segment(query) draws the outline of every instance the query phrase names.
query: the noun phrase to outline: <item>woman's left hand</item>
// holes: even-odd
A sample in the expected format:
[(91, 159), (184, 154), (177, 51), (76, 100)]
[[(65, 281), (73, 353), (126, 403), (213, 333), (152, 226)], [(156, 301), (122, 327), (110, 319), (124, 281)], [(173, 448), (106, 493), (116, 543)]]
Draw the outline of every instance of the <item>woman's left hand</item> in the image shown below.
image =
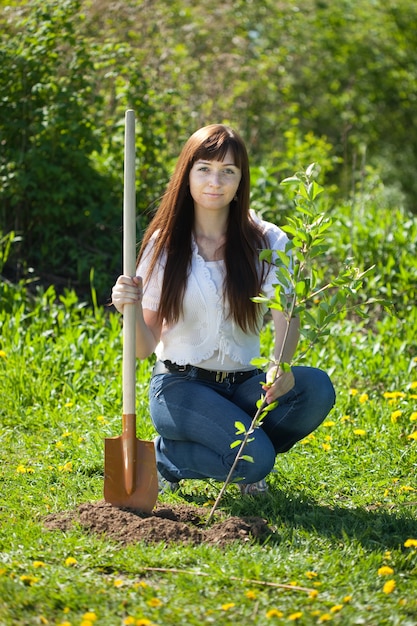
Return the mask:
[(266, 391), (265, 396), (266, 404), (271, 404), (279, 398), (284, 395), (294, 387), (295, 383), (294, 375), (291, 370), (285, 371), (274, 364), (268, 371), (266, 377), (266, 383), (262, 388)]

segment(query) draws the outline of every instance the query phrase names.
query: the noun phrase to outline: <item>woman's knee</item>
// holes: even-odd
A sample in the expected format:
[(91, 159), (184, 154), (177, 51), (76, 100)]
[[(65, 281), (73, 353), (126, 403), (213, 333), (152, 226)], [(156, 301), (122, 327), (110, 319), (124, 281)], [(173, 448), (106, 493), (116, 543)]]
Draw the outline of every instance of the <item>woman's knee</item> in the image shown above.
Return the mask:
[(336, 399), (334, 386), (328, 374), (321, 369), (309, 367), (295, 367), (293, 370), (297, 387), (301, 387), (303, 392), (308, 398), (309, 404), (319, 407), (326, 414), (330, 411), (334, 404)]
[(236, 466), (235, 477), (243, 480), (247, 483), (252, 483), (260, 481), (271, 472), (275, 464), (275, 460), (276, 456), (274, 448), (270, 439), (266, 436), (264, 431), (255, 431), (255, 436), (253, 440), (247, 444), (246, 448), (242, 451), (241, 455), (247, 457), (241, 459)]

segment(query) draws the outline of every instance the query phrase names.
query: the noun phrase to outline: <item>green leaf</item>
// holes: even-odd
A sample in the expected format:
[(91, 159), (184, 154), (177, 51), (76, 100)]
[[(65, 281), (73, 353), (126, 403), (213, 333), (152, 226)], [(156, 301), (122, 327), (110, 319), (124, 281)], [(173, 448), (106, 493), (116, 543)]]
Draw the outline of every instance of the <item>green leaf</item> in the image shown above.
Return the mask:
[(244, 424), (243, 423), (239, 421), (235, 421), (234, 425), (235, 425), (236, 430), (236, 434), (243, 434), (246, 432), (246, 428)]
[(254, 463), (254, 458), (248, 455), (243, 455), (239, 458), (242, 460), (244, 460), (251, 463)]

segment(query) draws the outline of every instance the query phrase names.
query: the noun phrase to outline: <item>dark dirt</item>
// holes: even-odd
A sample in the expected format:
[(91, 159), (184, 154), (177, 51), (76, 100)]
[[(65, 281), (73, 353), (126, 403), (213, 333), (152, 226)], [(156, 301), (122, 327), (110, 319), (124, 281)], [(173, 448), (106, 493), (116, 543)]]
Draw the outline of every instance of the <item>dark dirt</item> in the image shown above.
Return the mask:
[(188, 543), (197, 544), (204, 543), (223, 545), (237, 541), (242, 542), (264, 542), (274, 533), (265, 521), (258, 517), (230, 517), (212, 522), (206, 526), (208, 512), (206, 508), (182, 504), (169, 506), (158, 504), (151, 514), (133, 510), (117, 508), (104, 501), (80, 504), (75, 511), (51, 514), (45, 518), (44, 524), (47, 529), (64, 531), (68, 530), (74, 525), (79, 525), (88, 532), (92, 532), (123, 544), (129, 544), (138, 542), (157, 543)]

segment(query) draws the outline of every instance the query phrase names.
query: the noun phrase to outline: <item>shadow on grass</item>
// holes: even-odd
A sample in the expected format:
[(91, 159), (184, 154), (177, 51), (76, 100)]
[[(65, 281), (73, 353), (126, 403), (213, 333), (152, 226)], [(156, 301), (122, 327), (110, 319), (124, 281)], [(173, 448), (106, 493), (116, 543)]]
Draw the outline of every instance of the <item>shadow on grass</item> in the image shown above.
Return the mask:
[(256, 514), (267, 519), (269, 524), (275, 526), (279, 533), (282, 526), (288, 530), (300, 529), (339, 541), (348, 539), (359, 542), (362, 546), (368, 549), (385, 550), (401, 548), (407, 538), (417, 538), (417, 521), (415, 515), (415, 507), (410, 507), (406, 510), (376, 508), (372, 510), (364, 507), (351, 508), (340, 505), (327, 505), (319, 504), (299, 491), (291, 496), (278, 490), (272, 488), (266, 497), (258, 497), (255, 504), (254, 498), (234, 499), (227, 498), (224, 503), (231, 514), (240, 516)]

